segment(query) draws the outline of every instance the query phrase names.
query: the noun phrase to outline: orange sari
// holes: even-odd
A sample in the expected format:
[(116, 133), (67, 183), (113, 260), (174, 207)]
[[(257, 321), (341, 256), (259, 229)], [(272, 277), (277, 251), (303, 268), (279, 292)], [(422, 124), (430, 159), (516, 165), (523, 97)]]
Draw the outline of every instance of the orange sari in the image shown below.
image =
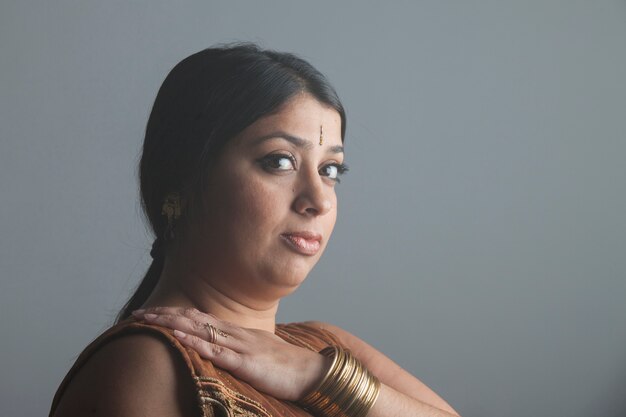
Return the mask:
[[(216, 367), (209, 361), (200, 357), (197, 352), (180, 344), (170, 329), (138, 322), (133, 318), (129, 318), (109, 328), (84, 349), (60, 385), (53, 399), (50, 414), (52, 416), (66, 388), (73, 377), (84, 364), (100, 347), (116, 338), (126, 335), (139, 333), (152, 335), (173, 347), (180, 354), (186, 365), (189, 377), (193, 380), (197, 402), (197, 416), (206, 417), (226, 416), (231, 417), (308, 417), (312, 416), (293, 402), (280, 400), (258, 391), (248, 384), (234, 377), (226, 371)], [(276, 324), (276, 335), (289, 343), (315, 351), (319, 351), (330, 344), (346, 348), (333, 333), (302, 323)]]

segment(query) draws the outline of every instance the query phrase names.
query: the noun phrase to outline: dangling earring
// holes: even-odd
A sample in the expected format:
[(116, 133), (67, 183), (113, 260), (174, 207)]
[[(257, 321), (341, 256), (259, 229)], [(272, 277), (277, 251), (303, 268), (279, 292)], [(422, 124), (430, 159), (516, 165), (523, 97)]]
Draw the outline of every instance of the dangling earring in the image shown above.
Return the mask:
[(165, 236), (170, 239), (174, 239), (174, 228), (176, 220), (181, 216), (181, 207), (180, 194), (174, 192), (167, 195), (162, 206), (161, 214), (167, 216), (167, 226), (165, 232)]

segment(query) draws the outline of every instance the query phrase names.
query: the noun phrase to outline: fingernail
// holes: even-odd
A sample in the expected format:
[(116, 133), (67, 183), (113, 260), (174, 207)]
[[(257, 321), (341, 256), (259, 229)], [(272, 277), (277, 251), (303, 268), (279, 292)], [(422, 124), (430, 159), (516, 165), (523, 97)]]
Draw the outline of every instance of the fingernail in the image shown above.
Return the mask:
[(181, 338), (185, 338), (186, 336), (186, 334), (178, 330), (174, 330), (174, 332), (173, 332), (176, 337)]
[(145, 311), (145, 309), (137, 309), (139, 310), (135, 310), (131, 313), (136, 316), (142, 315)]
[(157, 314), (156, 314), (149, 313), (144, 315), (144, 318), (148, 320), (152, 320), (156, 318), (157, 316)]

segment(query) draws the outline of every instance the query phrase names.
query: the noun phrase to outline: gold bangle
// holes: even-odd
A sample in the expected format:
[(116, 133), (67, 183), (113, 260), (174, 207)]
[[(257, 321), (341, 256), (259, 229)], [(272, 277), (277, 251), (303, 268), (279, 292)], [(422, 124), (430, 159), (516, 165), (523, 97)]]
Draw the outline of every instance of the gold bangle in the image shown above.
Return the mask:
[(328, 357), (332, 357), (333, 361), (327, 373), (316, 389), (315, 389), (302, 399), (300, 402), (309, 406), (319, 408), (327, 405), (327, 398), (322, 393), (327, 391), (331, 382), (338, 370), (343, 367), (343, 356), (338, 354), (339, 352), (338, 348), (330, 346), (318, 352), (321, 354)]
[(330, 368), (316, 389), (309, 393), (299, 402), (306, 409), (315, 415), (326, 417), (365, 417), (376, 401), (380, 391), (380, 381), (356, 359), (350, 352), (335, 346), (330, 346), (319, 351), (322, 355), (333, 358)]

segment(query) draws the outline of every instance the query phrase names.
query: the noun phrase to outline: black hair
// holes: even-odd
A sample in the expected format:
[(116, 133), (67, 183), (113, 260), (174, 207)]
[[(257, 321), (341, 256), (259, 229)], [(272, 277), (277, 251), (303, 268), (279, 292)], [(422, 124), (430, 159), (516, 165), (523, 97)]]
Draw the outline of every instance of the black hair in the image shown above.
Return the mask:
[[(260, 118), (278, 111), (282, 105), (299, 93), (308, 93), (322, 103), (336, 110), (341, 117), (341, 140), (344, 141), (346, 126), (346, 114), (336, 92), (325, 76), (306, 61), (295, 54), (264, 49), (249, 41), (217, 45), (195, 53), (179, 62), (168, 74), (158, 92), (148, 121), (138, 171), (142, 209), (156, 237), (152, 254), (165, 251), (184, 234), (185, 226), (192, 216), (182, 216), (176, 224), (176, 239), (165, 241), (167, 218), (161, 212), (163, 203), (167, 195), (173, 192), (179, 193), (186, 204), (186, 212), (201, 213), (204, 201), (201, 197), (207, 173), (225, 143)], [(157, 284), (164, 265), (165, 255), (155, 256), (142, 281), (117, 316), (117, 322), (129, 317), (131, 312), (143, 305)]]

